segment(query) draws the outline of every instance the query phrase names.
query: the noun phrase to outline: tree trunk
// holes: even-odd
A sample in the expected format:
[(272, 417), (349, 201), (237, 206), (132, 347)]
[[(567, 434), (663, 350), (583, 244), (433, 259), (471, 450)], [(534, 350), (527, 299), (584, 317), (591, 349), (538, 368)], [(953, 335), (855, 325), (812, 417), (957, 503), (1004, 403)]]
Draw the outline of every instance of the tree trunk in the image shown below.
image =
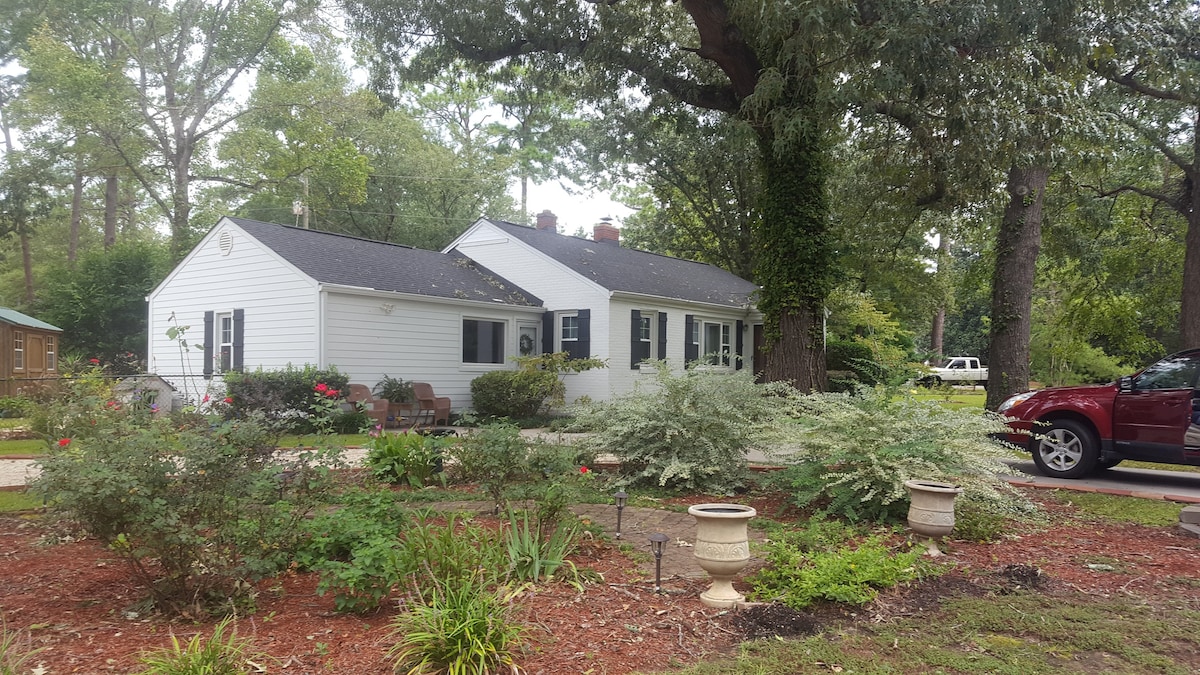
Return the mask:
[[(768, 380), (789, 382), (802, 391), (824, 391), (826, 383), (824, 324), (824, 303), (831, 287), (834, 255), (828, 231), (828, 198), (826, 187), (828, 160), (820, 120), (811, 119), (798, 126), (805, 130), (783, 141), (777, 138), (771, 127), (762, 124), (757, 130), (763, 164), (764, 195), (761, 221), (758, 225), (756, 244), (758, 254), (755, 280), (762, 288), (757, 304), (763, 313), (767, 356), (765, 375)], [(802, 81), (796, 108), (813, 110), (814, 106), (804, 106)]]
[(72, 189), (72, 197), (68, 242), (67, 261), (72, 268), (76, 260), (81, 226), (84, 179), (82, 156), (77, 155), (75, 165)]
[(1185, 193), (1182, 198), (1189, 209), (1185, 214), (1187, 223), (1180, 322), (1180, 330), (1181, 348), (1189, 348), (1200, 347), (1200, 127), (1200, 110), (1193, 117), (1193, 157), (1189, 171), (1185, 172)]
[(1007, 186), (1010, 200), (1005, 210), (997, 240), (991, 311), (991, 324), (986, 409), (995, 410), (1009, 396), (1027, 389), (1030, 377), (1030, 340), (1032, 295), (1038, 254), (1040, 249), (1043, 200), (1049, 173), (1048, 167), (1010, 168)]
[[(943, 293), (943, 297), (939, 299), (940, 305), (936, 311), (932, 321), (930, 347), (935, 363), (940, 362), (943, 356), (944, 332), (946, 309), (946, 299)], [(948, 237), (944, 232), (939, 234), (939, 242), (936, 261), (937, 265), (937, 274), (938, 278), (944, 278), (946, 274), (945, 267), (948, 263)]]
[(24, 279), (24, 300), (28, 308), (34, 301), (34, 283), (32, 267), (30, 237), (22, 225), (19, 237), (21, 250)]
[(115, 245), (117, 224), (117, 212), (120, 198), (118, 177), (115, 173), (107, 176), (105, 184), (104, 229), (104, 236), (103, 240), (105, 251)]

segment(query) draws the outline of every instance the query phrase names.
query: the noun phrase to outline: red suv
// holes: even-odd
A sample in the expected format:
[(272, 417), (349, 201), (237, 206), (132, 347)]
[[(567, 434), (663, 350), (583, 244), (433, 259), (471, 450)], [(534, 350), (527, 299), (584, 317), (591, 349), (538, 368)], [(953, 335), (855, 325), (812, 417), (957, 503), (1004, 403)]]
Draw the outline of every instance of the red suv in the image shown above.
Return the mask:
[(1032, 434), (1007, 434), (1008, 441), (1028, 448), (1038, 469), (1049, 477), (1078, 478), (1097, 470), (1109, 468), (1127, 459), (1159, 463), (1200, 465), (1200, 348), (1172, 354), (1135, 374), (1104, 385), (1050, 388), (1016, 395), (1006, 400), (997, 411), (1010, 418), (1009, 426)]

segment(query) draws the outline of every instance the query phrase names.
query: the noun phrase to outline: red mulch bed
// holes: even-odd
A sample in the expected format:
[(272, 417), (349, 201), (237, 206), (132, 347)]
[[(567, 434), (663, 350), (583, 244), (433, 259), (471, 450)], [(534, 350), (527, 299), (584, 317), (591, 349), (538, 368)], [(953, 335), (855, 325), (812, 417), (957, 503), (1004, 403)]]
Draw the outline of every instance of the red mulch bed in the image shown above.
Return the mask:
[[(941, 597), (957, 593), (984, 594), (1023, 586), (1047, 593), (1135, 596), (1150, 603), (1195, 595), (1195, 581), (1200, 575), (1200, 541), (1172, 529), (1062, 521), (1066, 523), (1041, 531), (1024, 531), (998, 545), (947, 541), (945, 561), (955, 569), (930, 583), (889, 591), (865, 611), (828, 606), (801, 614), (770, 606), (728, 613), (703, 606), (696, 596), (707, 584), (700, 580), (668, 580), (668, 595), (654, 595), (632, 560), (605, 542), (588, 543), (573, 559), (577, 567), (602, 573), (604, 582), (587, 585), (583, 594), (565, 583), (537, 587), (518, 600), (520, 616), (529, 627), (530, 645), (518, 662), (529, 674), (604, 673), (608, 675), (664, 669), (728, 653), (744, 638), (812, 633), (828, 622), (883, 619), (933, 609)], [(139, 652), (169, 644), (171, 634), (183, 640), (211, 630), (212, 624), (133, 613), (143, 593), (132, 585), (124, 563), (92, 539), (52, 545), (40, 544), (48, 529), (37, 517), (0, 516), (0, 607), (9, 630), (27, 630), (33, 646), (45, 649), (34, 658), (49, 673), (126, 673), (136, 670)], [(260, 585), (256, 613), (239, 618), (236, 630), (273, 659), (269, 672), (382, 674), (392, 672), (384, 657), (394, 607), (365, 617), (336, 614), (331, 596), (317, 596), (315, 574), (290, 574)], [(745, 499), (765, 515), (774, 516), (781, 502), (768, 496)], [(1071, 509), (1047, 500), (1046, 508), (1061, 516)], [(700, 503), (709, 499), (699, 497), (679, 502)]]

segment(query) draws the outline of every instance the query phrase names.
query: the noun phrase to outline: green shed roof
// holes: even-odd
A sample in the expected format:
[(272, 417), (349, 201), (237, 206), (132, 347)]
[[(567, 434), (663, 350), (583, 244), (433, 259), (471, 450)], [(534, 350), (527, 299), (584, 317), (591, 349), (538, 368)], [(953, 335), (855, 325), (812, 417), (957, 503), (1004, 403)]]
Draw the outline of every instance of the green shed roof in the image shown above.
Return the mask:
[(29, 316), (10, 308), (0, 307), (0, 321), (31, 328), (61, 332), (61, 329), (57, 327)]

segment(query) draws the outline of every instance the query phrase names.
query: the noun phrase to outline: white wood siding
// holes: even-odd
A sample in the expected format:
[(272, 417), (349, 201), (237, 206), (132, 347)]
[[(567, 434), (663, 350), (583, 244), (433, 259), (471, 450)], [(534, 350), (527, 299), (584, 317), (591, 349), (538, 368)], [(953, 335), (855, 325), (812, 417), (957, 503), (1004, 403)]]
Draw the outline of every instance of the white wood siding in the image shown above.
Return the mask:
[(485, 222), (481, 223), (458, 242), (456, 249), (485, 267), (538, 297), (548, 312), (591, 308), (591, 356), (610, 360), (610, 367), (566, 376), (565, 400), (569, 403), (583, 396), (598, 400), (609, 399), (612, 389), (609, 381), (614, 363), (609, 335), (608, 291), (584, 279), (579, 275)]
[[(516, 353), (517, 323), (519, 319), (531, 318), (540, 321), (541, 312), (522, 312), (508, 308), (481, 305), (476, 307), (460, 303), (399, 299), (394, 295), (325, 291), (326, 342), (325, 351), (326, 363), (349, 376), (351, 382), (373, 387), (385, 374), (406, 380), (430, 383), (438, 396), (449, 396), (455, 411), (470, 408), (470, 382), (487, 371), (514, 367), (506, 358)], [(505, 324), (505, 364), (472, 364), (462, 362), (462, 323), (464, 319), (499, 321)]]
[[(218, 224), (149, 297), (149, 368), (195, 399), (211, 385), (220, 383), (220, 378), (203, 380), (203, 351), (196, 348), (208, 339), (204, 334), (204, 311), (227, 312), (242, 308), (245, 312), (243, 361), (245, 370), (274, 369), (318, 363), (318, 312), (316, 284), (231, 223), (224, 221)], [(189, 347), (182, 355), (178, 344), (166, 336), (167, 330), (173, 325), (188, 326), (186, 337)], [(227, 229), (232, 237), (232, 248), (224, 256), (219, 245), (221, 232)]]

